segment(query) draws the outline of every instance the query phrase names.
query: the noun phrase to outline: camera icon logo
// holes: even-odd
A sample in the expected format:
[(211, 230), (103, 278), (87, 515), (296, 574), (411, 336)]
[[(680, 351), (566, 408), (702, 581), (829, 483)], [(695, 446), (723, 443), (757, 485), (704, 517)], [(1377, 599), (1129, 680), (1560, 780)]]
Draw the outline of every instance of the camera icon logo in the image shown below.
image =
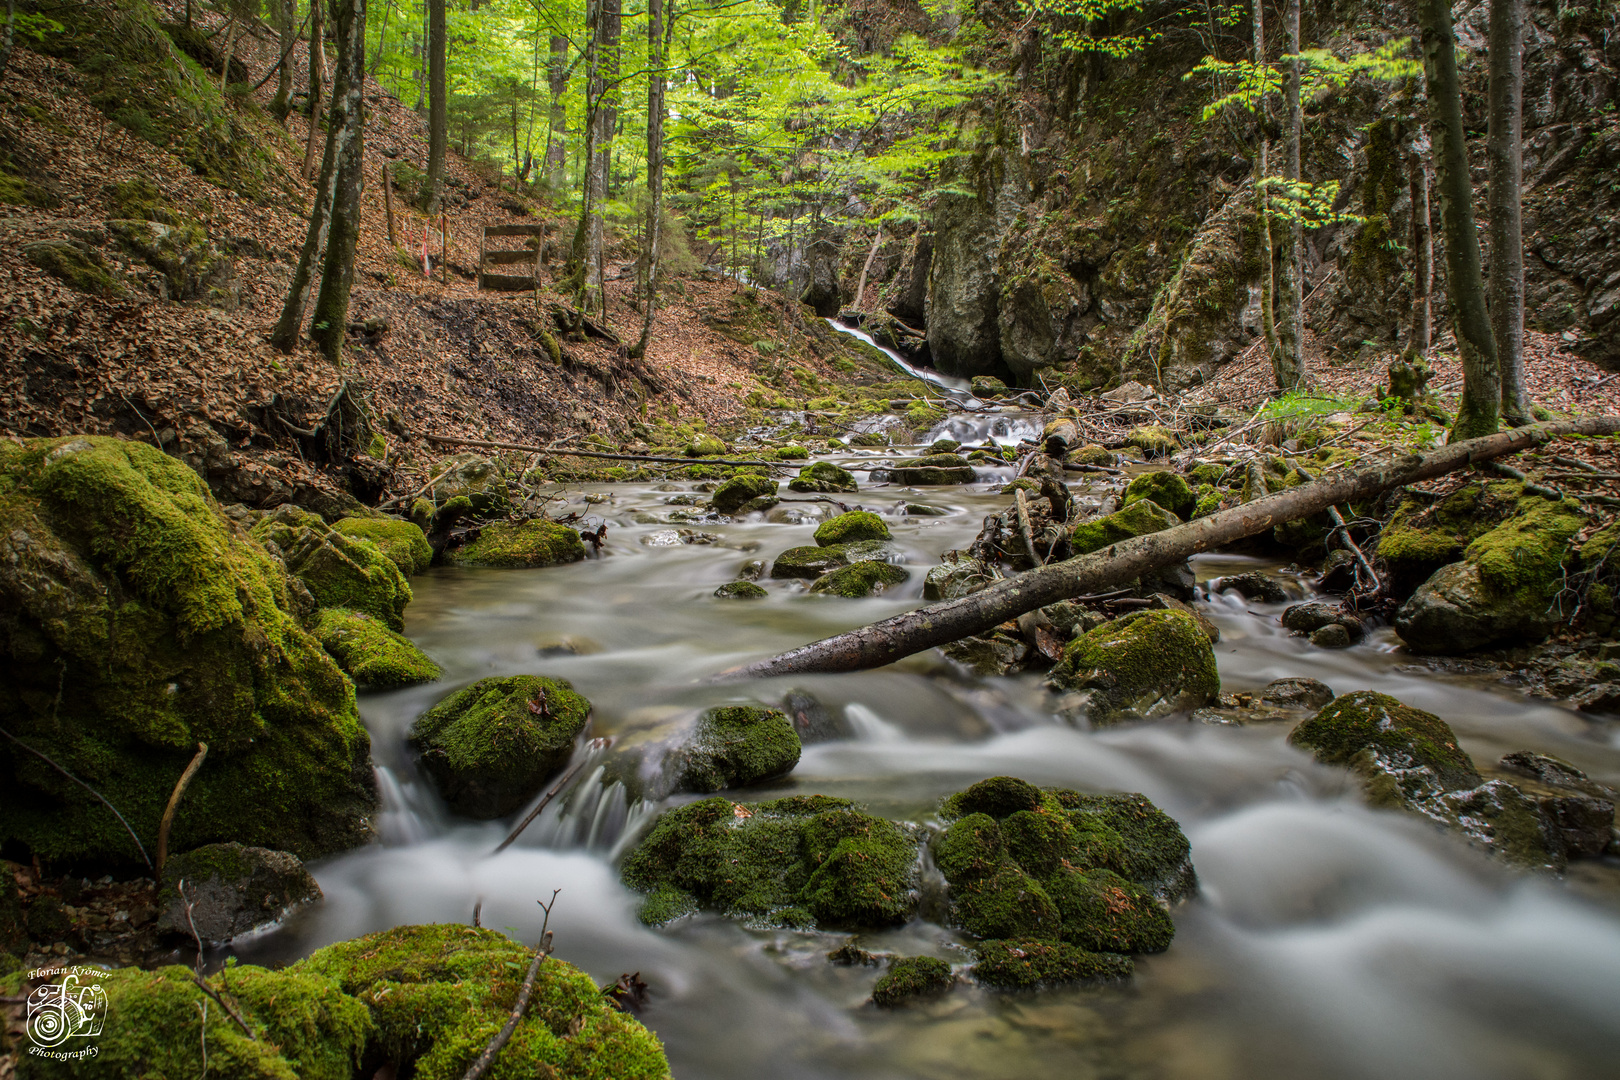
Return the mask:
[(28, 997), (26, 1031), (37, 1047), (54, 1048), (71, 1038), (101, 1035), (108, 1002), (105, 991), (100, 985), (78, 986), (78, 975), (69, 974), (58, 984), (49, 984), (36, 988)]

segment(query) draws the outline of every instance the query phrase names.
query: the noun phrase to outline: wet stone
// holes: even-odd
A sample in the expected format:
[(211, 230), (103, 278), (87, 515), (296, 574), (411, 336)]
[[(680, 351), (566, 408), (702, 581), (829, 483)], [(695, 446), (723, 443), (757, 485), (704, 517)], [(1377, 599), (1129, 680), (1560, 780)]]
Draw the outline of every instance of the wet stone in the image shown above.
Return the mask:
[(1275, 680), (1264, 687), (1260, 695), (1260, 701), (1274, 705), (1305, 709), (1318, 709), (1330, 702), (1336, 695), (1326, 684), (1312, 678), (1292, 677)]
[(1317, 647), (1331, 649), (1348, 648), (1352, 643), (1351, 635), (1344, 625), (1335, 623), (1323, 626), (1312, 632), (1309, 637), (1310, 642)]
[(1282, 603), (1289, 599), (1287, 592), (1279, 582), (1264, 574), (1250, 572), (1221, 578), (1213, 584), (1216, 592), (1236, 592), (1247, 600), (1264, 603)]

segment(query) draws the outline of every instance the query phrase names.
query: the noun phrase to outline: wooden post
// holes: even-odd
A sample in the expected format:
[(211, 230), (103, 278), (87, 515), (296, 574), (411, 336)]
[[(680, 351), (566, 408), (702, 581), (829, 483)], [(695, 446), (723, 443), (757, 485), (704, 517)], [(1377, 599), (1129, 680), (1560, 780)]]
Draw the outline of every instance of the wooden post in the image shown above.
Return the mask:
[(487, 245), (487, 227), (480, 227), (480, 244), (479, 259), (476, 271), (476, 280), (477, 288), (481, 290), (483, 286), (484, 267)]
[(449, 285), (448, 260), (447, 255), (448, 241), (447, 213), (441, 210), (441, 267), (443, 283)]
[(391, 183), (386, 163), (381, 166), (382, 179), (389, 240), (391, 246), (397, 247), (395, 219), (391, 191)]

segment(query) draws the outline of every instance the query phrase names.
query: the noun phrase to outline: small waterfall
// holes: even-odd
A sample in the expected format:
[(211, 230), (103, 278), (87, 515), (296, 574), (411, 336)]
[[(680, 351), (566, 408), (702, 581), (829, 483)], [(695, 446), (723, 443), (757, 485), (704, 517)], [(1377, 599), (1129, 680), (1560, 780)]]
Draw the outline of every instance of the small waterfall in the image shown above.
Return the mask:
[[(565, 793), (545, 808), (538, 819), (526, 829), (520, 845), (555, 850), (580, 850), (599, 852), (613, 848), (626, 833), (627, 827), (643, 818), (644, 802), (638, 797), (633, 797), (621, 781), (608, 779), (605, 765), (598, 763)], [(600, 761), (610, 745), (610, 740), (595, 739), (586, 744), (582, 752), (587, 764)]]
[(390, 846), (407, 846), (423, 842), (443, 830), (431, 799), (424, 798), (415, 783), (402, 783), (389, 767), (378, 765), (374, 769), (379, 797), (379, 809), (375, 819), (376, 830), (383, 844)]
[(871, 709), (862, 703), (851, 703), (845, 709), (846, 719), (857, 740), (875, 742), (896, 742), (904, 738), (903, 732), (896, 726), (880, 717)]
[(1041, 426), (1029, 415), (985, 414), (973, 414), (962, 413), (953, 415), (934, 427), (925, 438), (928, 443), (944, 437), (966, 445), (977, 445), (992, 441), (1000, 445), (1015, 445), (1023, 440), (1037, 441), (1041, 433)]
[(939, 387), (949, 396), (971, 400), (970, 389), (970, 380), (945, 375), (933, 369), (914, 366), (894, 351), (877, 344), (870, 335), (861, 330), (847, 326), (834, 319), (824, 319), (835, 331), (852, 336), (878, 350), (888, 357), (903, 370), (915, 378)]

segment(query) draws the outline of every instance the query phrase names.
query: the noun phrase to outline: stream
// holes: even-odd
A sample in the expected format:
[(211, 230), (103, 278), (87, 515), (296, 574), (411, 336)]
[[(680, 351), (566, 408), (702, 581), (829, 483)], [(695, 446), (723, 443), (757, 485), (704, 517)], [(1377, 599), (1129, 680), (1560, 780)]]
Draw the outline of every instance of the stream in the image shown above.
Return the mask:
[[(1055, 718), (1038, 675), (976, 679), (932, 652), (877, 671), (714, 686), (703, 676), (920, 605), (923, 574), (1008, 502), (998, 491), (1012, 469), (981, 468), (975, 485), (914, 489), (871, 484), (866, 471), (900, 449), (822, 455), (857, 472), (861, 492), (839, 498), (885, 515), (912, 578), (879, 597), (856, 600), (805, 594), (804, 583), (764, 580), (768, 598), (741, 602), (711, 595), (746, 563), (806, 543), (829, 504), (792, 503), (734, 522), (683, 521), (693, 482), (596, 485), (573, 489), (571, 507), (610, 524), (602, 555), (574, 565), (527, 571), (438, 568), (414, 579), (406, 633), (446, 669), (441, 682), (361, 698), (383, 794), (379, 843), (312, 866), (326, 900), (237, 951), (255, 962), (285, 962), (331, 942), (409, 922), (468, 921), (481, 899), (483, 923), (534, 943), (542, 923), (538, 902), (560, 888), (551, 922), (557, 953), (603, 983), (636, 971), (652, 988), (642, 1019), (661, 1037), (677, 1078), (1225, 1078), (1286, 1077), (1565, 1078), (1615, 1076), (1620, 1046), (1620, 865), (1575, 863), (1566, 879), (1513, 873), (1413, 817), (1365, 808), (1350, 777), (1285, 744), (1289, 724), (1209, 725), (1178, 720), (1091, 732)], [(433, 703), (479, 677), (526, 673), (565, 677), (595, 705), (589, 736), (623, 736), (690, 721), (703, 707), (743, 699), (779, 704), (788, 690), (811, 694), (854, 735), (810, 746), (786, 779), (727, 795), (744, 802), (807, 792), (851, 797), (881, 816), (928, 823), (940, 797), (993, 774), (1090, 791), (1142, 791), (1184, 826), (1202, 890), (1173, 911), (1178, 934), (1167, 954), (1140, 957), (1129, 985), (1019, 994), (990, 993), (964, 979), (942, 1000), (886, 1012), (865, 1003), (878, 969), (829, 965), (824, 956), (852, 935), (752, 929), (706, 914), (655, 931), (636, 922), (637, 897), (617, 881), (616, 860), (661, 807), (639, 802), (592, 761), (510, 850), (489, 856), (513, 821), (475, 823), (451, 817), (416, 768), (404, 738), (413, 720)], [(1200, 601), (1223, 635), (1216, 648), (1224, 690), (1256, 689), (1285, 675), (1321, 678), (1337, 692), (1374, 688), (1444, 717), (1482, 768), (1512, 750), (1532, 748), (1570, 760), (1604, 783), (1620, 785), (1620, 742), (1614, 727), (1494, 683), (1415, 667), (1386, 628), (1346, 651), (1321, 651), (1281, 630), (1275, 606), (1218, 594)], [(972, 962), (958, 933), (922, 918), (898, 930), (854, 936), (862, 948)], [(957, 415), (940, 432), (1015, 440), (1033, 430), (1028, 416)], [(1200, 581), (1245, 570), (1281, 571), (1258, 559), (1210, 555), (1193, 561)], [(712, 544), (679, 543), (680, 527), (717, 535)], [(1281, 575), (1295, 597), (1310, 594), (1302, 580)]]

